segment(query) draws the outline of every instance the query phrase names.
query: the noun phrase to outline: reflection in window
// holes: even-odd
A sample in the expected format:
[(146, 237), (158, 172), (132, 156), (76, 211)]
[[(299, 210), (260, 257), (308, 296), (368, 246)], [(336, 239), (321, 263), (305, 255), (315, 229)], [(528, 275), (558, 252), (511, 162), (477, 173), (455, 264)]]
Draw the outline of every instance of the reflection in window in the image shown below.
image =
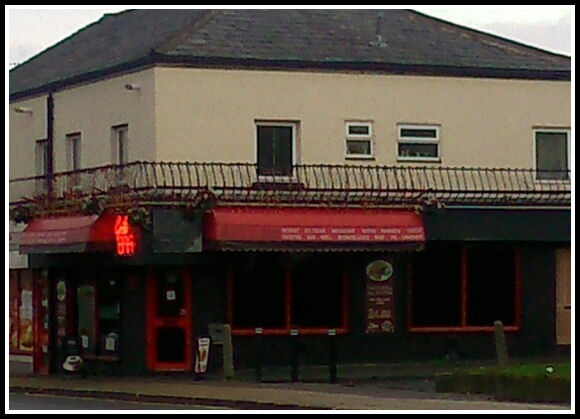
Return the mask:
[(119, 348), (120, 318), (120, 297), (119, 282), (114, 279), (98, 279), (100, 280), (85, 281), (77, 287), (78, 332), (84, 353), (94, 355), (113, 355), (118, 354)]

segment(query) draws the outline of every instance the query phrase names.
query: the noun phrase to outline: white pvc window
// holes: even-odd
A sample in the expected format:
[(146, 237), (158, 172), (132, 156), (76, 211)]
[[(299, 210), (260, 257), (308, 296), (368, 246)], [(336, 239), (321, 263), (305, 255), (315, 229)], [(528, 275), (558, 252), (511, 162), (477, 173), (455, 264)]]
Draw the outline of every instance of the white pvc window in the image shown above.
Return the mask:
[(373, 134), (372, 123), (368, 122), (346, 122), (346, 145), (345, 143), (346, 151), (345, 156), (348, 158), (372, 158), (374, 153), (373, 146)]
[(440, 142), (439, 137), (440, 133), (439, 126), (431, 125), (406, 125), (401, 124), (397, 126), (398, 136), (398, 159), (401, 161), (440, 161)]

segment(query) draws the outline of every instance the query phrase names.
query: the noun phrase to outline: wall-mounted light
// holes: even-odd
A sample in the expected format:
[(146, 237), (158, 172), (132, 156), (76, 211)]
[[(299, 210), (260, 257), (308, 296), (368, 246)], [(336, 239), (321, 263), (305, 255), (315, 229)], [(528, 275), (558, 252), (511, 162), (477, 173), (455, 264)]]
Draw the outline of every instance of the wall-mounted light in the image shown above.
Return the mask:
[(32, 109), (24, 107), (16, 107), (15, 109), (14, 107), (14, 112), (19, 113), (26, 113), (31, 114), (33, 113)]
[(138, 91), (142, 88), (139, 85), (131, 83), (125, 85), (125, 89), (132, 91)]

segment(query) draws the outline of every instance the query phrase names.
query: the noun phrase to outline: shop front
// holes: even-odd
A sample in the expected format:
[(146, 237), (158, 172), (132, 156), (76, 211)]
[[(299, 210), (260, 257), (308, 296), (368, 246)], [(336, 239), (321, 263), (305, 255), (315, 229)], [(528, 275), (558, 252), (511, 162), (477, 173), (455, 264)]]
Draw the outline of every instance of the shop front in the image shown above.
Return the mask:
[[(235, 368), (254, 367), (259, 359), (265, 365), (290, 365), (292, 348), (299, 347), (303, 362), (318, 364), (327, 362), (329, 341), (335, 342), (340, 363), (393, 361), (458, 356), (464, 358), (493, 357), (493, 321), (502, 320), (513, 355), (550, 354), (556, 346), (556, 310), (567, 308), (556, 301), (555, 277), (566, 270), (560, 261), (569, 243), (569, 212), (538, 212), (441, 210), (419, 214), (409, 209), (388, 209), (230, 206), (223, 205), (193, 217), (178, 209), (153, 210), (151, 226), (135, 226), (120, 214), (106, 213), (100, 216), (32, 220), (22, 235), (21, 252), (27, 254), (41, 290), (33, 300), (34, 343), (31, 347), (38, 371), (60, 372), (65, 353), (64, 342), (74, 340), (89, 372), (126, 375), (194, 371), (197, 338), (210, 335), (211, 325), (226, 324), (231, 328)], [(26, 306), (26, 273), (18, 293)], [(215, 353), (210, 356), (210, 366), (216, 367)]]

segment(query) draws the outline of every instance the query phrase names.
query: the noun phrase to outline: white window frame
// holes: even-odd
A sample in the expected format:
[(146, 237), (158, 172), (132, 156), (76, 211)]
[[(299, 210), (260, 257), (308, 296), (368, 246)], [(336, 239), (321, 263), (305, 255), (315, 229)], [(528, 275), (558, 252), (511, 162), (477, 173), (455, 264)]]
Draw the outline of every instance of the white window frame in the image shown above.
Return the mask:
[[(433, 124), (397, 124), (397, 161), (409, 161), (432, 162), (441, 162), (440, 126)], [(437, 157), (427, 157), (405, 156), (399, 155), (399, 144), (437, 144)], [(434, 138), (414, 137), (402, 136), (400, 132), (404, 129), (412, 129), (423, 130), (427, 129), (431, 130), (435, 130), (436, 137)]]
[(67, 162), (67, 171), (74, 171), (82, 169), (82, 143), (81, 139), (82, 137), (81, 133), (72, 133), (66, 135), (66, 144), (67, 150), (66, 154)]
[[(373, 125), (372, 121), (345, 121), (345, 159), (374, 159), (374, 136)], [(352, 141), (369, 142), (369, 154), (350, 154), (348, 151), (348, 141)], [(351, 134), (349, 128), (353, 126), (364, 126), (368, 128), (368, 134)]]
[[(297, 163), (297, 138), (299, 126), (299, 121), (282, 121), (262, 120), (254, 120), (254, 161), (258, 164), (258, 126), (279, 127), (287, 127), (292, 128), (292, 164), (293, 168)], [(285, 182), (291, 182), (296, 181), (296, 175), (293, 170), (290, 176), (268, 175), (260, 175), (257, 177), (259, 182), (272, 182), (276, 183)]]
[[(571, 132), (570, 128), (552, 128), (554, 127), (546, 128), (536, 127), (531, 131), (533, 131), (532, 138), (532, 157), (534, 177), (534, 181), (540, 183), (551, 183), (570, 182), (571, 178)], [(566, 179), (537, 179), (537, 172), (538, 171), (537, 164), (537, 144), (536, 137), (537, 133), (565, 133), (567, 137), (567, 165), (570, 172), (570, 176)]]
[[(129, 124), (120, 124), (112, 127), (111, 130), (111, 138), (112, 158), (113, 164), (120, 165), (129, 163)], [(123, 156), (121, 156), (120, 150), (119, 133), (121, 132), (125, 132), (125, 141), (123, 149)]]

